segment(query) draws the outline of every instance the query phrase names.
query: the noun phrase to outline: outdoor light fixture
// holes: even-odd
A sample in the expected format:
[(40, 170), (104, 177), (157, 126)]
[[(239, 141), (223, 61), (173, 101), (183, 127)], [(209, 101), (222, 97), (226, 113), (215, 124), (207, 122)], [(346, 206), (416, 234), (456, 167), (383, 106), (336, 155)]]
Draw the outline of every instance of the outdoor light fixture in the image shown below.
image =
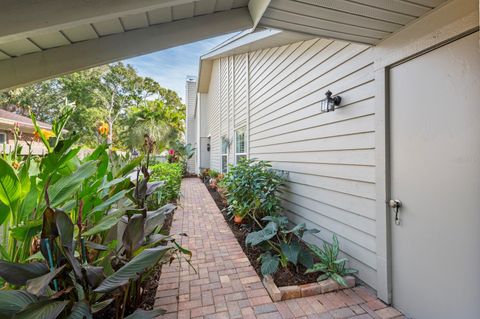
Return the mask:
[(339, 105), (341, 101), (341, 97), (339, 96), (332, 97), (332, 92), (330, 91), (325, 92), (326, 98), (320, 101), (321, 105), (321, 111), (322, 113), (334, 111), (335, 110), (335, 106), (337, 106)]

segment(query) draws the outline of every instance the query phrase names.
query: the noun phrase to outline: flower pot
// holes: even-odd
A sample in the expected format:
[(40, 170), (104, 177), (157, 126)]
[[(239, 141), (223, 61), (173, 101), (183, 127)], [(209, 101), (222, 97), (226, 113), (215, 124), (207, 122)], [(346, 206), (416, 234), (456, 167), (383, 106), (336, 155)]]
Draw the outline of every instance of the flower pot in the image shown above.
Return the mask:
[(217, 185), (217, 180), (213, 178), (210, 180), (210, 187), (214, 189), (216, 189)]
[(234, 218), (234, 223), (238, 224), (242, 224), (243, 220), (243, 218), (244, 217), (240, 216), (235, 215)]

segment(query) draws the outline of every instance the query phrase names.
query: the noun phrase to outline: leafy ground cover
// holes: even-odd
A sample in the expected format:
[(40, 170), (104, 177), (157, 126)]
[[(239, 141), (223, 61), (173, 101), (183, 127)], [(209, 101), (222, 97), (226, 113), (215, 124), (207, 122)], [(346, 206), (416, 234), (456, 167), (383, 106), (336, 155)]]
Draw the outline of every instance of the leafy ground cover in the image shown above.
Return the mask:
[(147, 311), (148, 306), (145, 301), (150, 285), (149, 280), (162, 264), (181, 258), (190, 259), (191, 253), (176, 242), (176, 235), (167, 233), (165, 222), (172, 214), (176, 207), (170, 203), (148, 210), (147, 201), (166, 185), (162, 180), (151, 181), (150, 157), (157, 143), (145, 134), (142, 154), (135, 158), (118, 155), (108, 149), (108, 144), (101, 144), (89, 155), (83, 159), (78, 156), (80, 148), (75, 146), (79, 136), (73, 133), (65, 135), (64, 128), (74, 109), (74, 105), (66, 104), (60, 115), (53, 123), (52, 133), (42, 130), (36, 125), (36, 118), (32, 115), (36, 135), (45, 145), (48, 153), (43, 157), (21, 156), (17, 146), (16, 152), (0, 156), (0, 225), (3, 229), (0, 245), (0, 315), (7, 318), (101, 318), (100, 313), (107, 312), (111, 318), (152, 318), (162, 313), (161, 309)]

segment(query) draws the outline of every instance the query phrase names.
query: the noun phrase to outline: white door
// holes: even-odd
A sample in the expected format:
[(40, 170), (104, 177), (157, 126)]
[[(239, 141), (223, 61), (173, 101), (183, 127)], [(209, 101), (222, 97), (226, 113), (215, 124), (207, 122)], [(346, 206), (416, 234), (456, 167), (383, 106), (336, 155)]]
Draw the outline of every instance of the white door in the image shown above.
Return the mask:
[(391, 210), (392, 260), (392, 296), (394, 306), (410, 317), (418, 319), (469, 319), (480, 318), (480, 66), (479, 33), (476, 32), (390, 69), (390, 125), (391, 199), (399, 199), (402, 205), (399, 209), (399, 226), (395, 222), (394, 208)]

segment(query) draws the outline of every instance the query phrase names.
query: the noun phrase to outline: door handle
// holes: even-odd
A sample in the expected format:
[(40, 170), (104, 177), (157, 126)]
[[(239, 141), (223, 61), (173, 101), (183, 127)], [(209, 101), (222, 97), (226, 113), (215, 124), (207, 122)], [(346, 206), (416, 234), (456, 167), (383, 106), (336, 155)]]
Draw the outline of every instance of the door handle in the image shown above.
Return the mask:
[(395, 215), (395, 223), (396, 225), (400, 225), (399, 212), (400, 207), (402, 207), (402, 203), (400, 200), (396, 199), (391, 199), (388, 203), (390, 207), (391, 208), (392, 208)]

